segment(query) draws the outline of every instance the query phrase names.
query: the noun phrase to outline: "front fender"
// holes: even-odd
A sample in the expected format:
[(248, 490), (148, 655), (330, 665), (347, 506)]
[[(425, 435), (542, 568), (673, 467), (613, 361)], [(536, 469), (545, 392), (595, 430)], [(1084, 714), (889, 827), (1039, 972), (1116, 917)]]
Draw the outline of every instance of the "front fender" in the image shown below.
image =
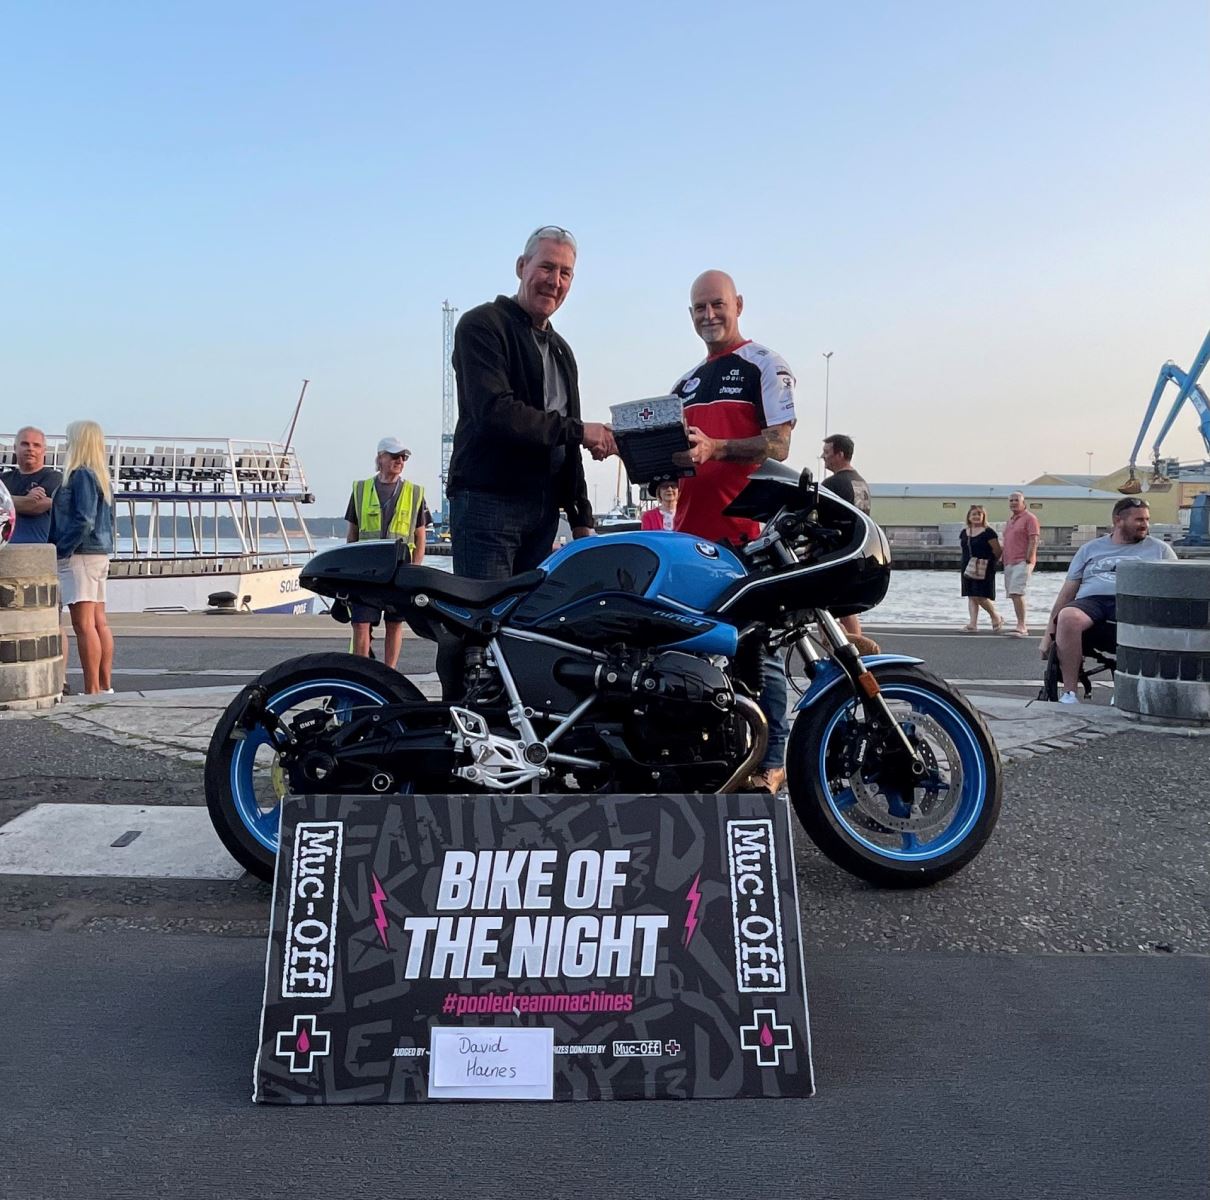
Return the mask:
[[(831, 660), (824, 660), (818, 664), (816, 674), (809, 687), (795, 707), (795, 712), (804, 711), (814, 705), (836, 686), (847, 678), (842, 670)], [(862, 661), (869, 669), (889, 664), (910, 665), (921, 664), (923, 660), (915, 657), (887, 654), (864, 656)]]

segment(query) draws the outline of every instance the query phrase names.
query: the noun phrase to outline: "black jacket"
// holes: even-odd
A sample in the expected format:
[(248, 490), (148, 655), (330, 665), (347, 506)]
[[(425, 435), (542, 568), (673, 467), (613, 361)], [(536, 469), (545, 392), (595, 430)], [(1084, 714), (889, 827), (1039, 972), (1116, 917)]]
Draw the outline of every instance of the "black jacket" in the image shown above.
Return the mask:
[[(511, 297), (500, 297), (466, 312), (456, 326), (452, 361), (457, 381), (458, 414), (446, 493), (466, 490), (508, 494), (530, 494), (539, 480), (551, 479), (554, 503), (566, 512), (571, 526), (593, 526), (580, 449), (583, 439), (577, 366), (569, 345), (550, 328), (550, 349), (565, 370), (568, 390), (568, 415), (545, 411), (543, 366), (529, 315)], [(551, 477), (551, 454), (558, 445), (567, 447), (561, 470)]]

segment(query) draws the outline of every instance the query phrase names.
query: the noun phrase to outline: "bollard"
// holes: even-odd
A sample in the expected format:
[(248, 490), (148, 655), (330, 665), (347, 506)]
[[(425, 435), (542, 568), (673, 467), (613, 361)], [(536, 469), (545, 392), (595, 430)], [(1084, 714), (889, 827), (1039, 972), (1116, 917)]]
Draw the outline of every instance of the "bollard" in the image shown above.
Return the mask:
[(64, 645), (59, 623), (60, 604), (55, 549), (51, 545), (11, 544), (0, 548), (0, 709), (47, 708), (58, 701), (62, 694), (65, 672)]
[(1117, 571), (1118, 654), (1115, 675), (1115, 704), (1122, 711), (1155, 720), (1185, 725), (1210, 725), (1210, 562), (1126, 562)]

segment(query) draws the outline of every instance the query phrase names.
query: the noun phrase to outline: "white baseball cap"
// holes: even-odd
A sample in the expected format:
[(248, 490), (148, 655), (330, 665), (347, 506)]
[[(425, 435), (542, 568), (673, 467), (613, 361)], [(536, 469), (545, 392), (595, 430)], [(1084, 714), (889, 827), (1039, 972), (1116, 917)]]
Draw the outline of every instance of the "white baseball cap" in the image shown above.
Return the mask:
[(411, 452), (402, 443), (397, 437), (389, 436), (380, 440), (377, 447), (377, 453), (387, 453), (393, 455), (403, 455), (407, 457), (411, 457)]

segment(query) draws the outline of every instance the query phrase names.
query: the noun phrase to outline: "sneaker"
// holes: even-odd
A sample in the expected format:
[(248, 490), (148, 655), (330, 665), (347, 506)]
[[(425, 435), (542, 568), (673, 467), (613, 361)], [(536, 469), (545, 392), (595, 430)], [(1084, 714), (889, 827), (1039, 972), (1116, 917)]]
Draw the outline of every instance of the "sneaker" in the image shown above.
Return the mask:
[(779, 793), (784, 786), (786, 775), (784, 768), (778, 767), (769, 767), (752, 773), (746, 782), (745, 790), (754, 791), (765, 791), (775, 795)]
[(1068, 705), (1076, 705), (1082, 703), (1079, 697), (1074, 691), (1065, 691), (1059, 698), (1058, 703)]

